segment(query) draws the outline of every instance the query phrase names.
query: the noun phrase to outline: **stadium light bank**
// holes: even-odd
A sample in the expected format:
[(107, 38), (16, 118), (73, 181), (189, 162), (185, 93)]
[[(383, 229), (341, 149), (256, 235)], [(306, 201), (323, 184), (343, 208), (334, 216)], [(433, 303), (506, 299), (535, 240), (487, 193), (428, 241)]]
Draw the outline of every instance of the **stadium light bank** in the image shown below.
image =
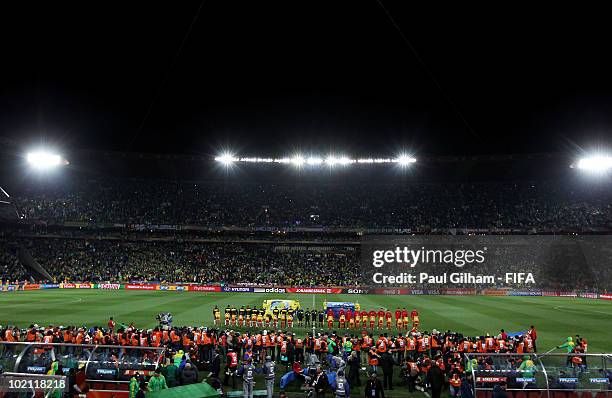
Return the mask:
[(307, 156), (297, 154), (287, 157), (278, 158), (256, 157), (239, 157), (230, 153), (223, 153), (213, 159), (227, 167), (235, 163), (283, 164), (287, 164), (299, 168), (306, 166), (315, 167), (319, 166), (338, 167), (346, 167), (352, 165), (393, 164), (403, 167), (408, 167), (418, 160), (412, 156), (407, 154), (402, 154), (394, 158), (353, 158), (343, 155), (329, 155), (325, 157), (313, 155)]
[(595, 174), (599, 174), (608, 172), (612, 170), (612, 156), (604, 155), (596, 155), (579, 159), (576, 163), (571, 166), (580, 170), (591, 173)]
[(38, 150), (27, 153), (26, 160), (30, 167), (36, 170), (43, 171), (54, 169), (69, 164), (69, 162), (60, 155), (56, 153), (44, 150)]

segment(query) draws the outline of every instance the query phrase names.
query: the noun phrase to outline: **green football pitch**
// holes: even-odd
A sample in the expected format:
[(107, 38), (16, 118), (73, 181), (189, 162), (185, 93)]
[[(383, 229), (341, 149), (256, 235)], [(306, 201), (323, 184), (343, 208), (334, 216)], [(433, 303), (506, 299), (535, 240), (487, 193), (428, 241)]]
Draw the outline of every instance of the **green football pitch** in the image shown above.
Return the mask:
[[(535, 325), (538, 332), (538, 350), (545, 351), (562, 343), (567, 337), (579, 334), (588, 340), (590, 353), (612, 352), (612, 301), (572, 298), (540, 297), (441, 296), (322, 295), (176, 292), (165, 291), (47, 290), (43, 291), (23, 291), (0, 294), (0, 326), (9, 324), (25, 327), (33, 323), (41, 325), (98, 325), (105, 326), (110, 316), (119, 322), (126, 324), (134, 322), (137, 327), (148, 328), (156, 326), (155, 316), (161, 312), (171, 312), (174, 316), (174, 325), (212, 325), (212, 309), (216, 304), (222, 309), (228, 304), (237, 306), (248, 305), (260, 307), (264, 299), (282, 298), (299, 300), (303, 308), (314, 306), (321, 310), (324, 301), (346, 301), (357, 302), (366, 309), (405, 307), (409, 310), (415, 308), (420, 312), (421, 330), (452, 330), (468, 335), (498, 334), (500, 329), (512, 332), (528, 329), (530, 325)], [(306, 329), (294, 328), (296, 333), (304, 333)]]

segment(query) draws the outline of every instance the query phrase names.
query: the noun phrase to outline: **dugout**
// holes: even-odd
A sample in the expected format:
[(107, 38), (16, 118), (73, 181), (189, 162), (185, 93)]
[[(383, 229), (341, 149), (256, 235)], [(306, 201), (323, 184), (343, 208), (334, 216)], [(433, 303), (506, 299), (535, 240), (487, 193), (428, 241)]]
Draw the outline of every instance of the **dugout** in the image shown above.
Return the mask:
[(98, 397), (106, 397), (127, 395), (130, 379), (136, 372), (149, 377), (159, 365), (163, 357), (165, 348), (147, 347), (129, 347), (110, 345), (84, 345), (57, 343), (0, 342), (0, 367), (2, 371), (22, 374), (41, 375), (46, 375), (52, 368), (57, 369), (55, 375), (68, 375), (72, 372), (84, 372), (84, 377), (91, 391)]
[[(471, 371), (473, 387), (477, 398), (491, 398), (495, 385), (505, 385), (509, 398), (612, 398), (612, 354), (574, 354), (552, 353), (539, 355), (535, 354), (518, 354), (470, 353), (465, 355), (466, 370)], [(522, 362), (530, 360), (529, 366), (519, 366)]]

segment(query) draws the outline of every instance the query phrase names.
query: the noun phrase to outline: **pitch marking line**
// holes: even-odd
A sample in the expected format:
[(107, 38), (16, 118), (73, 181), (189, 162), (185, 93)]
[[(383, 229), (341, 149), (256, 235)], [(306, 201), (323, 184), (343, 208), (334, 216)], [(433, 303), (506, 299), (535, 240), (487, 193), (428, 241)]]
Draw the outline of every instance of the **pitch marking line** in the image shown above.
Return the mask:
[(612, 313), (602, 311), (590, 310), (586, 310), (582, 309), (578, 310), (574, 310), (570, 308), (563, 306), (553, 306), (553, 309), (564, 312), (569, 313), (577, 312), (577, 311), (581, 312), (592, 313), (596, 313), (601, 314), (612, 317)]

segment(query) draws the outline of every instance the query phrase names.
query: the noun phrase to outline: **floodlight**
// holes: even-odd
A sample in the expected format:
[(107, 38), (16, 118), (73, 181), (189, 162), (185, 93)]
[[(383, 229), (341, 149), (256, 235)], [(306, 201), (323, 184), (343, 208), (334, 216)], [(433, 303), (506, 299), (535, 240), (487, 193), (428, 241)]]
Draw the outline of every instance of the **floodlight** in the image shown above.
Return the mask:
[(253, 163), (273, 163), (275, 159), (271, 158), (253, 157), (246, 157), (244, 158), (240, 158), (239, 160), (240, 162)]
[(415, 158), (409, 155), (405, 154), (401, 154), (393, 161), (401, 166), (406, 167), (416, 162)]
[(349, 165), (349, 164), (353, 163), (353, 160), (345, 156), (343, 156), (338, 159), (338, 163), (344, 166)]
[(578, 161), (576, 165), (577, 168), (583, 170), (591, 172), (604, 172), (612, 169), (612, 156), (607, 156), (600, 155), (596, 156), (592, 156), (583, 158)]
[(40, 170), (46, 170), (55, 168), (63, 164), (66, 164), (66, 161), (62, 162), (62, 157), (58, 154), (45, 151), (41, 151), (31, 152), (27, 154), (26, 159), (29, 165), (34, 168)]
[(297, 167), (301, 167), (306, 161), (301, 155), (296, 155), (292, 157), (290, 161), (291, 163), (292, 164)]
[(322, 157), (316, 154), (312, 154), (306, 157), (298, 153), (294, 154), (289, 157), (274, 158), (260, 157), (239, 157), (229, 152), (225, 152), (215, 158), (215, 160), (228, 167), (235, 163), (257, 163), (290, 164), (298, 168), (300, 168), (306, 165), (311, 166), (318, 166), (324, 164), (330, 167), (339, 166), (348, 166), (352, 164), (360, 164), (365, 165), (393, 163), (406, 167), (415, 162), (415, 158), (407, 154), (402, 154), (395, 158), (375, 158), (371, 157), (359, 158), (354, 158), (344, 155), (329, 155), (326, 157)]
[(325, 159), (325, 163), (330, 166), (333, 166), (337, 164), (338, 163), (338, 159), (334, 156), (330, 155)]
[(215, 161), (221, 162), (224, 166), (230, 166), (234, 162), (239, 161), (238, 157), (237, 159), (232, 153), (226, 152), (214, 158)]
[(323, 163), (323, 159), (319, 157), (310, 157), (306, 159), (306, 163), (309, 165), (313, 166), (322, 164)]

